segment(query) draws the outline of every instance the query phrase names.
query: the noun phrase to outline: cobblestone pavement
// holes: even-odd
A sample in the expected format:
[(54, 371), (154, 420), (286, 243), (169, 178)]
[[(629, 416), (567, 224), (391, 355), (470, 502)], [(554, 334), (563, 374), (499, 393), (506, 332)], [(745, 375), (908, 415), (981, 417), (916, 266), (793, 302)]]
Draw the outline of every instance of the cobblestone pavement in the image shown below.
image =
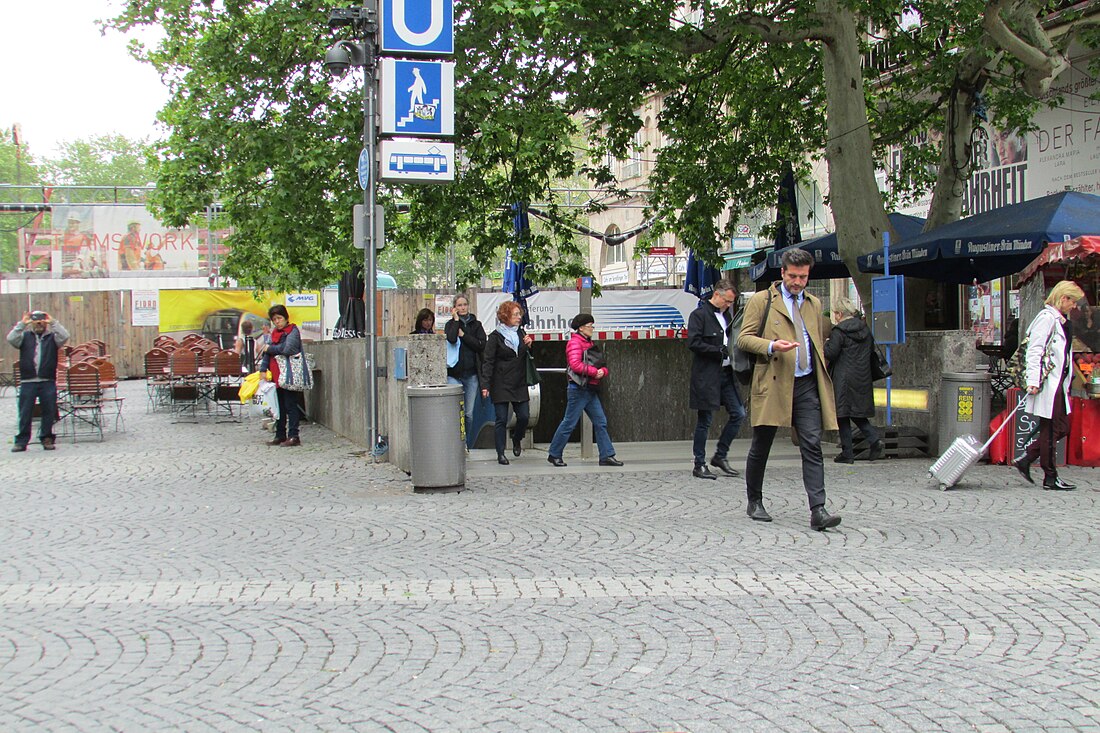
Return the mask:
[[(837, 532), (811, 532), (797, 463), (778, 464), (767, 476), (766, 499), (774, 524), (748, 521), (740, 480), (692, 481), (685, 466), (637, 473), (603, 469), (525, 475), (524, 465), (546, 464), (540, 452), (528, 453), (499, 474), (475, 470), (462, 494), (415, 495), (406, 477), (387, 465), (370, 465), (349, 443), (314, 425), (304, 426), (302, 449), (267, 448), (256, 424), (172, 424), (164, 414), (145, 415), (143, 382), (125, 383), (128, 433), (108, 435), (103, 443), (63, 441), (55, 453), (0, 454), (0, 731), (692, 731), (1059, 731), (1100, 729), (1099, 474), (1083, 467), (1064, 469), (1079, 492), (1042, 492), (1003, 467), (978, 466), (960, 488), (943, 493), (926, 478), (927, 460), (892, 460), (848, 466), (826, 463), (831, 508), (845, 517)], [(0, 409), (14, 425), (15, 401), (8, 395)]]

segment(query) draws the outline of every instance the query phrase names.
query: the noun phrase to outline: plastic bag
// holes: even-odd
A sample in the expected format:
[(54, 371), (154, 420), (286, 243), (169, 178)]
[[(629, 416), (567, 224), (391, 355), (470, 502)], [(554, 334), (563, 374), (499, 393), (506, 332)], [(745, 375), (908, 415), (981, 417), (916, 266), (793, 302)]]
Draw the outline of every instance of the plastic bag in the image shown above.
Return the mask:
[(247, 375), (242, 381), (239, 391), (239, 398), (241, 403), (246, 405), (257, 392), (260, 382), (260, 372), (255, 372)]
[(260, 401), (263, 406), (265, 414), (269, 412), (273, 419), (278, 420), (280, 415), (276, 386), (273, 382), (263, 382), (259, 388), (260, 396)]

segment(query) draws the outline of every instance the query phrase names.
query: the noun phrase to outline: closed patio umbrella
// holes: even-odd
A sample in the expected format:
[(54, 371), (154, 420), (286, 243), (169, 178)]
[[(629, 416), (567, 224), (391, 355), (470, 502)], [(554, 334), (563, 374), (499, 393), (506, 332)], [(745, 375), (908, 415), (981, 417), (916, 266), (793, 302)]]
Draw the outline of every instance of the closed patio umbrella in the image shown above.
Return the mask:
[(523, 320), (521, 325), (528, 326), (530, 322), (527, 299), (540, 291), (527, 276), (527, 264), (524, 260), (526, 245), (530, 235), (529, 220), (526, 203), (516, 203), (512, 205), (516, 244), (514, 248), (506, 251), (502, 291), (511, 294), (515, 302), (519, 303), (523, 310)]
[(685, 278), (684, 291), (695, 295), (701, 299), (709, 298), (713, 291), (714, 284), (721, 278), (721, 272), (714, 266), (696, 257), (693, 250), (689, 250)]
[(340, 315), (333, 333), (333, 339), (356, 338), (365, 338), (365, 310), (364, 295), (365, 289), (362, 266), (356, 266), (342, 275), (338, 283), (338, 297), (340, 304)]

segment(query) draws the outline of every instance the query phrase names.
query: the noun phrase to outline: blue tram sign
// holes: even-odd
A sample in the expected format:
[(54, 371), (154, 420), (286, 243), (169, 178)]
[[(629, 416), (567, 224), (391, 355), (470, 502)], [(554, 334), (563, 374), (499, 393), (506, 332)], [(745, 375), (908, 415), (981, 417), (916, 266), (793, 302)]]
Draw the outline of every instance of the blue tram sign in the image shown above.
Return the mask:
[(381, 141), (381, 181), (386, 182), (447, 183), (454, 181), (454, 144), (450, 143), (402, 138)]
[(381, 54), (437, 56), (446, 56), (454, 54), (453, 0), (382, 0), (381, 37)]

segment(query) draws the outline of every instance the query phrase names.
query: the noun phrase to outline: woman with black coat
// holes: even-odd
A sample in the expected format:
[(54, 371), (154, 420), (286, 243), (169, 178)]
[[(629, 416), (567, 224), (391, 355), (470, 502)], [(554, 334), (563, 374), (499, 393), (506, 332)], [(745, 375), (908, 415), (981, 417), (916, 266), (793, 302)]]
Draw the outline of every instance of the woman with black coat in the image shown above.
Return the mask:
[(836, 298), (833, 302), (832, 313), (834, 325), (824, 348), (824, 355), (828, 363), (834, 386), (836, 412), (842, 451), (833, 461), (840, 463), (854, 464), (852, 422), (858, 427), (870, 446), (870, 460), (882, 458), (884, 454), (884, 444), (869, 419), (875, 417), (875, 411), (870, 362), (874, 343), (871, 331), (853, 304), (847, 298)]
[(450, 344), (458, 346), (457, 359), (453, 365), (449, 364), (447, 369), (448, 383), (462, 385), (464, 392), (464, 408), (467, 430), (471, 432), (474, 411), (478, 394), (479, 381), (478, 368), (480, 359), (485, 347), (487, 338), (483, 327), (474, 314), (469, 311), (469, 299), (460, 293), (453, 301), (452, 318), (447, 321), (444, 327), (445, 337)]
[(520, 327), (523, 315), (522, 308), (515, 301), (506, 301), (497, 310), (498, 328), (488, 336), (479, 373), (482, 397), (491, 397), (495, 407), (495, 443), (499, 464), (508, 466), (509, 462), (505, 454), (509, 408), (515, 412), (516, 420), (512, 435), (514, 456), (519, 457), (521, 453), (521, 444), (529, 419), (529, 395), (526, 377), (526, 362), (528, 350), (534, 339)]

